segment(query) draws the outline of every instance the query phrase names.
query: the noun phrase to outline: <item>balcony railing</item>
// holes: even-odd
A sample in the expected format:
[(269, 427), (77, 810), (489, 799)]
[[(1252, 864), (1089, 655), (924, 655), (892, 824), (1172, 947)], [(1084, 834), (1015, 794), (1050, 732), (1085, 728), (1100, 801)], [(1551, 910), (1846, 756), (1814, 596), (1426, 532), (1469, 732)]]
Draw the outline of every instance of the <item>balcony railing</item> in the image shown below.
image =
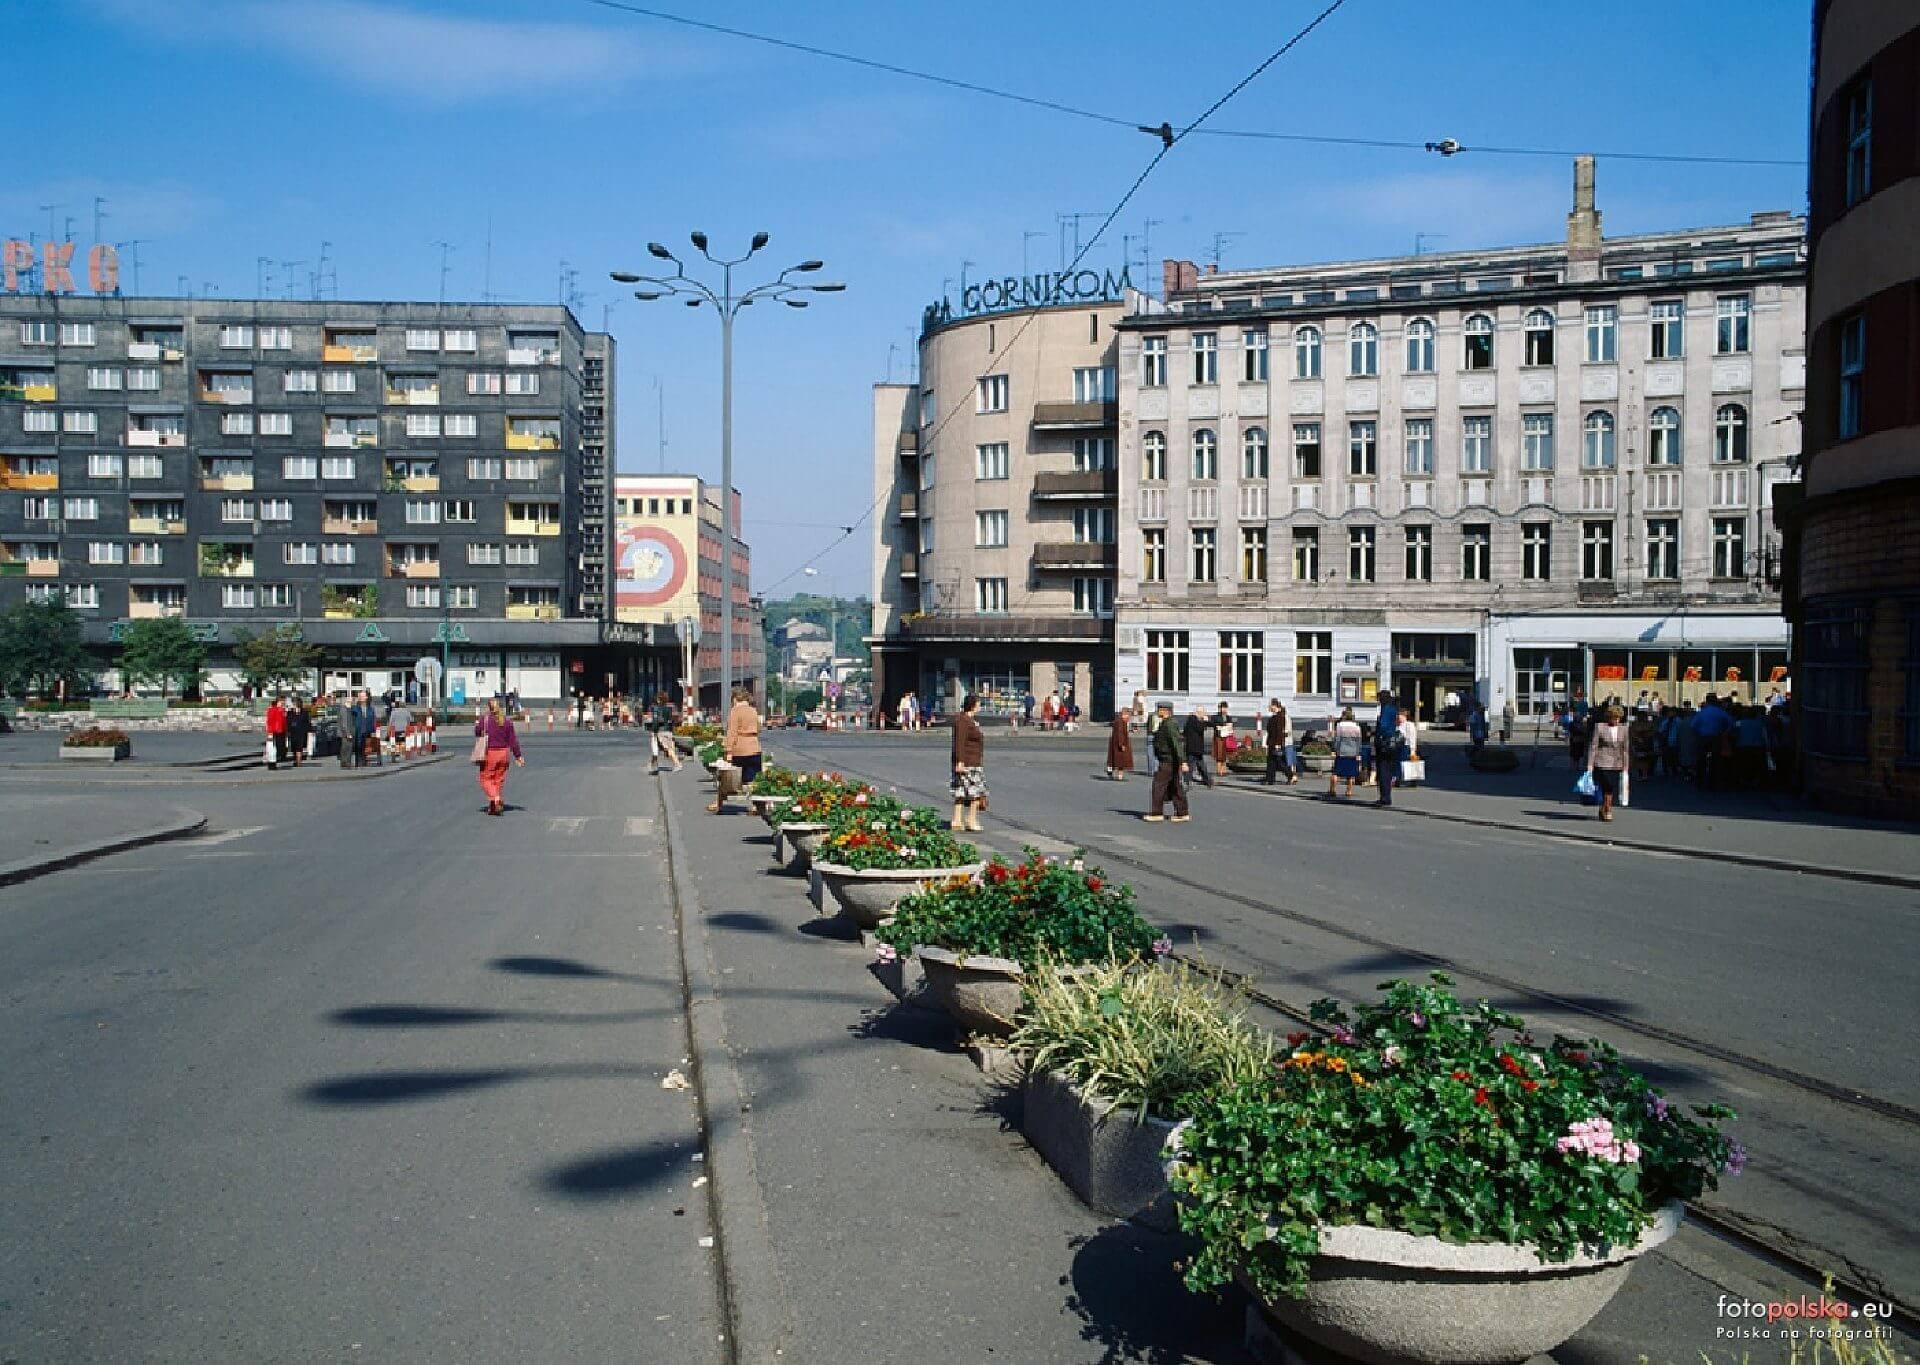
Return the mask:
[(505, 524), (506, 534), (548, 537), (559, 537), (561, 529), (559, 523), (555, 522), (538, 521), (508, 517)]
[(199, 402), (227, 405), (251, 405), (254, 401), (254, 390), (250, 388), (242, 389), (215, 389), (203, 387), (198, 391)]
[(388, 576), (412, 580), (437, 580), (441, 575), (441, 567), (439, 561), (399, 561), (391, 562), (388, 567)]
[(1114, 572), (1117, 568), (1118, 546), (1112, 543), (1042, 543), (1033, 547), (1032, 566), (1037, 571), (1081, 570)]
[(510, 620), (558, 620), (561, 613), (558, 604), (546, 603), (509, 603), (506, 608), (506, 618)]
[(913, 493), (901, 493), (899, 501), (898, 518), (903, 521), (916, 519), (920, 516), (917, 494)]
[(940, 614), (915, 617), (901, 621), (901, 631), (908, 639), (954, 641), (1019, 641), (1044, 640), (1097, 641), (1110, 635), (1112, 619), (1089, 616), (1050, 616), (971, 614)]
[(323, 534), (357, 536), (378, 534), (378, 522), (373, 519), (354, 519), (333, 515), (323, 516), (322, 527)]
[(538, 433), (510, 432), (506, 433), (505, 444), (507, 449), (525, 451), (556, 451), (560, 449), (560, 440), (558, 436)]
[(129, 619), (155, 619), (169, 617), (181, 617), (185, 615), (185, 607), (183, 603), (158, 601), (144, 601), (136, 599), (129, 602)]
[(8, 469), (0, 471), (0, 489), (20, 491), (44, 491), (57, 489), (59, 485), (58, 473), (26, 473)]
[(1090, 402), (1040, 402), (1035, 404), (1032, 425), (1035, 430), (1090, 430), (1116, 427), (1117, 421), (1117, 402), (1111, 400)]
[(182, 534), (185, 530), (185, 518), (164, 518), (156, 516), (130, 516), (128, 522), (129, 533), (138, 534)]
[(200, 576), (204, 578), (215, 578), (232, 579), (241, 578), (250, 579), (254, 577), (255, 565), (251, 558), (239, 559), (202, 560), (200, 568)]
[(1116, 470), (1076, 470), (1072, 471), (1043, 471), (1035, 474), (1032, 496), (1038, 500), (1068, 500), (1087, 501), (1110, 500), (1117, 497), (1118, 475)]
[(60, 568), (60, 560), (56, 559), (29, 559), (25, 561), (27, 578), (58, 578)]
[(904, 552), (900, 555), (899, 572), (902, 578), (917, 578), (919, 574), (918, 555), (914, 552)]
[(134, 428), (127, 431), (125, 435), (125, 443), (128, 447), (139, 448), (177, 448), (186, 446), (186, 435), (182, 432), (154, 430)]
[(440, 391), (436, 388), (413, 390), (399, 390), (389, 389), (385, 391), (385, 402), (391, 405), (437, 405), (440, 401)]
[(539, 347), (508, 348), (506, 364), (518, 366), (526, 366), (559, 363), (560, 356), (558, 349)]
[(377, 343), (372, 342), (353, 342), (349, 343), (329, 343), (323, 347), (322, 359), (326, 362), (353, 363), (375, 361), (378, 357)]
[(920, 449), (918, 432), (902, 432), (898, 437), (896, 443), (896, 453), (902, 457), (918, 457)]
[(199, 485), (203, 491), (250, 491), (255, 487), (254, 475), (250, 473), (229, 473), (225, 474), (203, 474)]
[(378, 433), (366, 432), (351, 432), (329, 431), (323, 436), (323, 444), (330, 448), (366, 449), (376, 447), (378, 443)]
[(390, 476), (385, 482), (385, 492), (427, 493), (440, 491), (440, 477), (436, 475)]

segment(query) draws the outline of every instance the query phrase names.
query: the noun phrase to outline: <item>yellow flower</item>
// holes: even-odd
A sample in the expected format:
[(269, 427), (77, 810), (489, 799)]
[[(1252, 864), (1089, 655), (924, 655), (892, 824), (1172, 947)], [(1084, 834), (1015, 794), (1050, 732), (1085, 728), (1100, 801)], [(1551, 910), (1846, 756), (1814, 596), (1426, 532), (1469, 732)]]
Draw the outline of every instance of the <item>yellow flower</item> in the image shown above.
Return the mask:
[(1346, 1071), (1348, 1066), (1346, 1059), (1336, 1056), (1325, 1058), (1325, 1067), (1329, 1070), (1337, 1073)]

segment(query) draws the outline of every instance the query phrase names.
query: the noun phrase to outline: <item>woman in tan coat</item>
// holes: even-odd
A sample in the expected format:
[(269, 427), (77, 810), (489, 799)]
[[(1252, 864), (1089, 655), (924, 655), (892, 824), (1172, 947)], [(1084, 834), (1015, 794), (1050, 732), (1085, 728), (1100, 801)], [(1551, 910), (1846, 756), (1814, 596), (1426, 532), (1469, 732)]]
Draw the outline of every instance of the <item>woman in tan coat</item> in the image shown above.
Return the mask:
[(975, 716), (980, 705), (978, 696), (970, 694), (965, 697), (961, 710), (952, 721), (952, 772), (951, 789), (954, 805), (951, 829), (980, 831), (978, 812), (988, 797), (983, 774), (984, 752), (984, 736)]
[[(763, 759), (760, 741), (761, 717), (752, 704), (750, 693), (746, 688), (735, 688), (723, 738), (723, 758), (739, 771), (739, 781), (742, 791), (759, 776)], [(727, 797), (721, 793), (707, 809), (712, 813), (722, 813)]]

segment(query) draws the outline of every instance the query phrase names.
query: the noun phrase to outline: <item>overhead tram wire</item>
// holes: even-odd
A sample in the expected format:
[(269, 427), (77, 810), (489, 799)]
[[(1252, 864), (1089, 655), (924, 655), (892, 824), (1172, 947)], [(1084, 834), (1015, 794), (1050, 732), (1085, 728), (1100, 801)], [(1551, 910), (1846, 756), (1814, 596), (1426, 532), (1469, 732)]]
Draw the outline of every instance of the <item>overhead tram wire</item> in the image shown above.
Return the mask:
[[(1135, 127), (1162, 136), (1162, 144), (1062, 272), (1070, 275), (1110, 228), (1169, 152), (1253, 81), (1307, 37), (1347, 1), (1333, 0), (1249, 73), (1176, 134), (1164, 123), (1159, 130)], [(781, 586), (844, 543), (877, 511), (890, 495), (891, 489), (882, 492), (842, 534), (810, 559), (762, 591), (768, 593)], [(987, 364), (989, 370), (1005, 357), (1040, 313), (1030, 309), (1006, 342), (991, 355)], [(929, 445), (965, 407), (964, 397), (940, 419), (926, 439)]]
[[(583, 0), (598, 7), (902, 77), (1130, 130), (1142, 127), (1139, 121), (1044, 98), (771, 35), (740, 29), (621, 0)], [(1794, 159), (1628, 152), (1579, 153), (1554, 149), (1464, 144), (1448, 139), (1451, 148), (1442, 155), (1468, 154), (1566, 158), (1585, 153), (1604, 160), (1710, 165), (1804, 168), (1805, 158)], [(1440, 152), (1443, 144), (1428, 140), (1388, 139), (1251, 129), (1193, 128), (1187, 130), (1205, 136), (1344, 147)]]

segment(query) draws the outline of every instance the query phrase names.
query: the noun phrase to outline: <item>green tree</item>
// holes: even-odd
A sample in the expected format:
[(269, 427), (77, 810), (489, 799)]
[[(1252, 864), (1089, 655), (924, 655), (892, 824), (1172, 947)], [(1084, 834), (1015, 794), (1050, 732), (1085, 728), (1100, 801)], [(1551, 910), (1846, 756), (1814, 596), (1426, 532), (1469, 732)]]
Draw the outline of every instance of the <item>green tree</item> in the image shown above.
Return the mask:
[(0, 692), (34, 692), (44, 696), (53, 695), (62, 679), (68, 682), (70, 692), (85, 689), (94, 674), (94, 664), (82, 641), (80, 620), (60, 598), (44, 601), (23, 601), (0, 617)]
[(267, 692), (306, 681), (318, 662), (320, 650), (305, 642), (298, 626), (289, 623), (257, 636), (245, 631), (235, 631), (236, 654), (243, 677), (256, 692)]
[(824, 702), (824, 693), (817, 688), (796, 692), (792, 698), (793, 714), (806, 714), (822, 706)]
[(183, 695), (196, 690), (205, 677), (204, 666), (208, 650), (183, 619), (175, 617), (140, 619), (129, 624), (124, 634), (120, 664), (123, 675), (131, 685), (157, 683), (166, 696), (171, 682), (177, 682)]

